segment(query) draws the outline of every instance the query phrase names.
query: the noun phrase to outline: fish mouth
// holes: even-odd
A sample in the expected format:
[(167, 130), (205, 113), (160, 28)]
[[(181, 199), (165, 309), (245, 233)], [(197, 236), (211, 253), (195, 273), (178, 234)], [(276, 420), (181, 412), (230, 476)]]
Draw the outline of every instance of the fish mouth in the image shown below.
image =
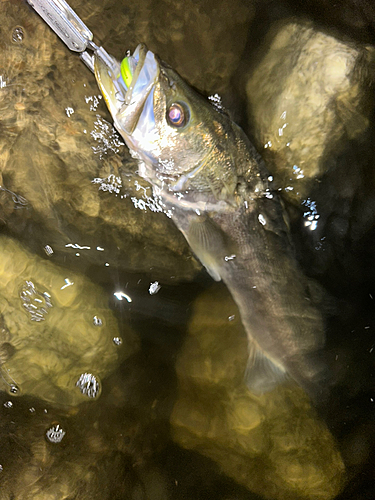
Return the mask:
[[(100, 58), (100, 52), (95, 57), (94, 65), (95, 71), (95, 76), (102, 94), (106, 102), (108, 108), (113, 118), (116, 127), (123, 137), (127, 136), (131, 136), (138, 123), (140, 117), (149, 98), (159, 74), (159, 65), (153, 53), (143, 44), (139, 44), (133, 54), (125, 57), (121, 63), (113, 57), (109, 60), (104, 60)], [(152, 106), (153, 102), (149, 102), (148, 107)]]

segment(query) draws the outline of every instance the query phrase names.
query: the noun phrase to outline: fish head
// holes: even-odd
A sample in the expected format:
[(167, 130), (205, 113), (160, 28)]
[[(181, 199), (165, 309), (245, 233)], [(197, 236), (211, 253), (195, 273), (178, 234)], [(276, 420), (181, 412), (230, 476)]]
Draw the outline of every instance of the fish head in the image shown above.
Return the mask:
[(232, 123), (228, 116), (213, 106), (211, 102), (192, 88), (171, 68), (141, 43), (134, 52), (117, 65), (115, 70), (109, 68), (99, 57), (95, 57), (95, 73), (97, 81), (114, 121), (115, 126), (125, 141), (130, 151), (139, 161), (139, 174), (152, 184), (170, 193), (182, 196), (189, 202), (228, 200), (233, 197), (237, 181), (237, 174), (231, 149), (235, 146)]

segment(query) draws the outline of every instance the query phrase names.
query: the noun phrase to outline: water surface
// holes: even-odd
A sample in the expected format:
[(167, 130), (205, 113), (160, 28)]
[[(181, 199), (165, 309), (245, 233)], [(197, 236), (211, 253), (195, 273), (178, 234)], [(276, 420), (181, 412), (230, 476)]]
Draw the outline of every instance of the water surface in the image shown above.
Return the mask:
[[(93, 77), (75, 55), (69, 52), (26, 2), (1, 1), (0, 110), (0, 251), (0, 371), (1, 375), (0, 412), (0, 499), (226, 499), (350, 499), (372, 497), (374, 426), (373, 354), (374, 302), (373, 238), (372, 109), (369, 100), (365, 129), (352, 127), (341, 134), (337, 148), (323, 159), (324, 173), (319, 172), (298, 199), (290, 195), (290, 183), (281, 184), (297, 254), (305, 273), (317, 281), (317, 302), (327, 320), (327, 353), (332, 366), (334, 383), (329, 400), (318, 402), (316, 409), (299, 387), (288, 385), (259, 398), (249, 393), (242, 379), (246, 364), (246, 339), (237, 309), (224, 285), (211, 282), (148, 185), (136, 175), (137, 166), (114, 129)], [(333, 20), (323, 3), (316, 10), (299, 12), (290, 2), (178, 2), (143, 0), (132, 5), (121, 1), (83, 2), (78, 0), (71, 3), (95, 34), (95, 40), (120, 59), (142, 40), (205, 95), (220, 94), (223, 103), (255, 142), (272, 168), (273, 150), (260, 143), (259, 122), (252, 122), (251, 100), (246, 92), (254, 70), (264, 58), (280, 20), (306, 15), (316, 23), (313, 27), (350, 48), (350, 55), (373, 43), (371, 24), (358, 6), (356, 23), (343, 15)], [(372, 82), (372, 66), (359, 57), (356, 70)], [(328, 146), (335, 130), (324, 133)]]

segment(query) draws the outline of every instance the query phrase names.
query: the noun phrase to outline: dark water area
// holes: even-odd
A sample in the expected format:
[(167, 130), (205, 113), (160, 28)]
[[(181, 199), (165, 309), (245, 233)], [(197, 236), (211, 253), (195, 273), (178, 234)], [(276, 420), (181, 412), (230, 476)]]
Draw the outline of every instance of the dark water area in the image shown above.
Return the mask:
[(93, 32), (95, 41), (120, 60), (142, 40), (205, 96), (220, 95), (223, 106), (248, 135), (261, 154), (273, 179), (273, 190), (282, 198), (298, 262), (311, 284), (311, 296), (326, 322), (326, 354), (332, 378), (327, 399), (313, 402), (291, 381), (260, 397), (250, 393), (244, 381), (247, 359), (247, 341), (237, 307), (224, 284), (214, 282), (202, 267), (148, 184), (137, 175), (137, 165), (115, 130), (93, 76), (76, 55), (70, 52), (24, 0), (3, 0), (0, 7), (0, 500), (107, 500), (302, 500), (354, 500), (375, 498), (375, 375), (374, 158), (375, 8), (371, 0), (308, 1), (203, 0), (71, 1), (71, 5)]

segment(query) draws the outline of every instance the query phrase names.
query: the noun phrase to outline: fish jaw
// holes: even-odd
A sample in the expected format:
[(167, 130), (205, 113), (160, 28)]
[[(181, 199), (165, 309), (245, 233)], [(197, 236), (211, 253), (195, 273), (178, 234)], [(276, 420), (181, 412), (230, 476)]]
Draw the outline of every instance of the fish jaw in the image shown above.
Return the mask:
[[(150, 150), (144, 143), (146, 139), (150, 143), (154, 135), (153, 130), (155, 126), (153, 95), (154, 87), (158, 80), (159, 72), (159, 65), (154, 54), (146, 48), (145, 44), (139, 44), (133, 55), (129, 57), (133, 73), (128, 89), (121, 77), (121, 64), (116, 60), (111, 68), (99, 57), (95, 57), (95, 74), (98, 85), (113, 118), (115, 127), (124, 139), (130, 150), (137, 152)], [(150, 158), (142, 158), (148, 163)]]
[(100, 90), (102, 94), (110, 113), (114, 117), (125, 98), (126, 89), (121, 89), (120, 85), (118, 81), (118, 77), (121, 73), (121, 67), (119, 62), (114, 58), (111, 59), (111, 67), (103, 60), (99, 57), (95, 55), (94, 58), (94, 66), (95, 76)]

